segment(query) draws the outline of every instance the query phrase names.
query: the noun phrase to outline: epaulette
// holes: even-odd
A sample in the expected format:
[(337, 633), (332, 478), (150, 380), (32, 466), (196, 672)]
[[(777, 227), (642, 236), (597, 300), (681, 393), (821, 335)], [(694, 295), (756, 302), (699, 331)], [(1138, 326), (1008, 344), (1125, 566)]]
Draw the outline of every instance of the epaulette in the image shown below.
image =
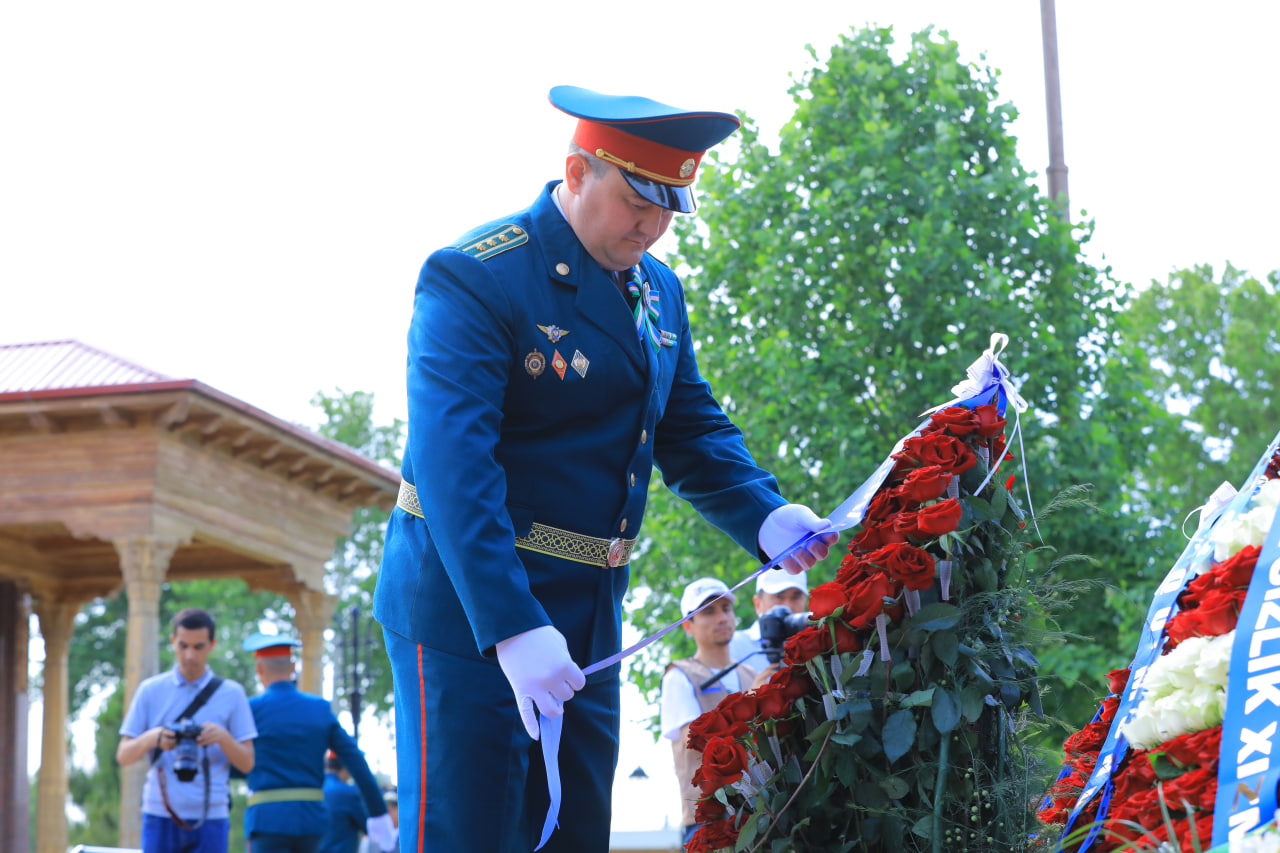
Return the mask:
[(528, 242), (529, 238), (524, 228), (514, 224), (506, 224), (490, 230), (456, 248), (479, 260), (483, 261)]

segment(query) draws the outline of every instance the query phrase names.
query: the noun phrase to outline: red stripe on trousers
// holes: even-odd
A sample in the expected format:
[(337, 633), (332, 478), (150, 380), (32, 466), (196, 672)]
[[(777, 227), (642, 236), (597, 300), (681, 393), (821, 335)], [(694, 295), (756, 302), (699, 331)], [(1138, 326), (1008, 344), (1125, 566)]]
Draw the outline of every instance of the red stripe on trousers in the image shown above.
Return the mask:
[(422, 853), (424, 840), (426, 789), (425, 755), (426, 751), (425, 730), (425, 688), (422, 670), (422, 647), (419, 643), (417, 647), (418, 659), (419, 691), (420, 713), (420, 748), (419, 763), (420, 769), (418, 819), (419, 823), (417, 843), (418, 853)]

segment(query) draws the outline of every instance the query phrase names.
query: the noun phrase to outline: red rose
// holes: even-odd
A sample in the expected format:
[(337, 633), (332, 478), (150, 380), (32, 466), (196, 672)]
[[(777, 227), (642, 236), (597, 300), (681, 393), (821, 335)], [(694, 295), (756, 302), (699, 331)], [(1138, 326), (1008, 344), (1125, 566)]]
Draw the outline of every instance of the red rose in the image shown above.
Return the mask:
[(939, 498), (944, 494), (953, 475), (942, 466), (931, 465), (913, 470), (904, 480), (902, 484), (893, 490), (902, 505), (915, 505)]
[(784, 662), (793, 665), (798, 665), (829, 651), (833, 647), (829, 631), (825, 626), (811, 626), (798, 632), (787, 639), (784, 644)]
[(735, 737), (746, 733), (747, 728), (746, 724), (728, 718), (723, 712), (723, 707), (718, 707), (704, 713), (689, 724), (687, 739), (687, 744), (690, 749), (697, 751), (703, 751), (708, 740), (713, 737)]
[(864, 555), (851, 553), (845, 556), (836, 574), (836, 582), (850, 587), (857, 582), (875, 572), (875, 568), (867, 562)]
[(848, 604), (848, 589), (841, 581), (823, 583), (810, 591), (810, 611), (812, 619), (820, 619), (831, 615), (835, 610)]
[(803, 667), (795, 667), (790, 666), (781, 668), (771, 679), (769, 683), (775, 686), (788, 700), (793, 701), (809, 693), (814, 687), (814, 683), (811, 677)]
[(881, 567), (893, 579), (901, 582), (907, 589), (922, 590), (929, 588), (934, 580), (936, 564), (934, 558), (927, 552), (910, 544), (900, 543), (885, 546), (868, 555), (867, 560)]
[(713, 853), (726, 847), (731, 848), (735, 845), (738, 835), (738, 831), (734, 824), (733, 818), (727, 817), (720, 820), (705, 823), (696, 830), (685, 850), (691, 853)]
[(746, 770), (748, 761), (745, 748), (735, 739), (724, 737), (713, 737), (708, 741), (704, 750), (702, 763), (694, 775), (693, 782), (698, 785), (704, 794), (710, 795), (720, 788), (738, 781)]
[(1199, 766), (1216, 772), (1219, 760), (1222, 731), (1221, 725), (1212, 728), (1181, 735), (1160, 746), (1163, 751), (1181, 766)]
[(1007, 422), (999, 413), (997, 408), (993, 403), (974, 408), (973, 414), (977, 423), (977, 435), (984, 437), (992, 437), (1002, 434)]
[(714, 797), (699, 799), (695, 807), (695, 822), (702, 823), (719, 820), (726, 816), (726, 806)]
[(940, 434), (914, 436), (906, 440), (901, 451), (893, 457), (913, 459), (919, 466), (939, 466), (948, 471), (957, 474), (965, 471), (977, 464), (977, 459), (965, 442), (954, 437)]
[(1096, 755), (1102, 746), (1109, 732), (1109, 726), (1102, 726), (1095, 722), (1087, 725), (1066, 739), (1064, 743), (1064, 752), (1072, 756), (1079, 756), (1089, 754)]
[(761, 720), (777, 719), (789, 713), (791, 701), (786, 695), (782, 686), (772, 680), (769, 683), (757, 689), (756, 693), (758, 713)]
[(952, 406), (934, 413), (927, 429), (928, 432), (943, 430), (955, 436), (963, 436), (978, 430), (979, 422), (973, 411), (961, 406)]
[(1130, 675), (1130, 670), (1126, 668), (1111, 671), (1108, 675), (1109, 692), (1118, 696), (1122, 693), (1127, 685)]
[(860, 651), (862, 647), (861, 638), (852, 628), (842, 621), (836, 620), (834, 624), (835, 644), (835, 651), (842, 654)]
[(742, 723), (749, 723), (757, 716), (757, 699), (753, 693), (739, 692), (726, 696), (716, 708), (730, 721)]
[(1261, 551), (1261, 547), (1251, 545), (1243, 548), (1227, 560), (1215, 567), (1213, 573), (1219, 576), (1221, 584), (1228, 587), (1247, 588), (1251, 581), (1258, 557)]
[(900, 502), (892, 493), (893, 490), (882, 490), (875, 495), (869, 504), (863, 516), (862, 524), (868, 526), (880, 526), (902, 509)]
[(873, 551), (884, 545), (896, 542), (906, 542), (907, 536), (895, 530), (892, 524), (866, 528), (853, 537), (850, 543), (850, 552), (862, 552)]
[(1234, 629), (1248, 589), (1233, 589), (1225, 587), (1217, 587), (1204, 595), (1197, 607), (1179, 612), (1166, 623), (1165, 634), (1168, 639), (1165, 648), (1170, 650), (1189, 637), (1198, 636), (1209, 637), (1222, 635)]
[(931, 505), (923, 507), (916, 511), (915, 523), (919, 531), (926, 537), (936, 537), (954, 531), (958, 525), (962, 514), (962, 508), (958, 499), (950, 498)]
[(900, 590), (898, 584), (885, 575), (875, 575), (867, 578), (849, 590), (849, 603), (844, 613), (844, 617), (854, 629), (868, 628), (885, 609), (884, 598), (896, 598)]
[(1101, 702), (1101, 713), (1099, 721), (1109, 725), (1117, 712), (1120, 700), (1119, 697), (1108, 697)]

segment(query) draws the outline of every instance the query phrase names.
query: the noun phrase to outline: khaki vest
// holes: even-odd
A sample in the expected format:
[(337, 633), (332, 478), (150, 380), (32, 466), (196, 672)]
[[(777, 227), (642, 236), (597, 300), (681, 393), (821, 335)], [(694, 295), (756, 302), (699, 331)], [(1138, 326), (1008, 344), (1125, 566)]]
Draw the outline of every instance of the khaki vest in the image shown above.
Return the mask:
[[(688, 827), (695, 823), (696, 802), (703, 796), (700, 789), (693, 784), (692, 779), (702, 760), (702, 753), (689, 750), (686, 743), (688, 724), (681, 729), (681, 736), (672, 742), (676, 772), (680, 787), (684, 826)], [(730, 694), (723, 691), (701, 692), (697, 687), (715, 674), (712, 670), (693, 658), (674, 661), (670, 664), (685, 674), (689, 678), (702, 712), (706, 712), (713, 709)], [(749, 689), (757, 674), (755, 670), (743, 663), (734, 670), (738, 675), (739, 683), (745, 690)]]

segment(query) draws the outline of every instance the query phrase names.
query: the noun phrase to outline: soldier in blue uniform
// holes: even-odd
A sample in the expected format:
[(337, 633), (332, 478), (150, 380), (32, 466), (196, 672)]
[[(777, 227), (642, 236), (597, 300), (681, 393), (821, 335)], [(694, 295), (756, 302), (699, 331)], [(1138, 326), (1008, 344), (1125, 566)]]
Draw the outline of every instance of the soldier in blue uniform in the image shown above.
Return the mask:
[(256, 670), (265, 692), (248, 700), (258, 733), (255, 765), (246, 778), (251, 791), (245, 816), (245, 836), (251, 853), (313, 853), (317, 850), (328, 821), (324, 800), (325, 758), (328, 750), (341, 757), (356, 781), (369, 811), (369, 835), (391, 848), (394, 830), (378, 785), (354, 739), (341, 726), (325, 699), (300, 692), (295, 685), (292, 648), (301, 645), (297, 640), (280, 635), (255, 633), (245, 640), (244, 648), (255, 653)]
[(578, 119), (563, 178), (545, 185), (529, 208), (479, 227), (427, 259), (418, 281), (408, 343), (409, 433), (400, 499), (390, 521), (374, 602), (395, 677), (402, 850), (528, 852), (536, 845), (549, 803), (536, 714), (564, 717), (559, 762), (564, 791), (558, 827), (544, 850), (602, 853), (608, 848), (612, 781), (619, 747), (619, 664), (584, 677), (580, 668), (618, 652), (630, 554), (642, 522), (651, 472), (657, 465), (667, 485), (755, 557), (773, 557), (813, 532), (824, 532), (785, 560), (789, 571), (808, 569), (837, 539), (825, 519), (780, 497), (774, 477), (758, 467), (698, 371), (682, 288), (678, 276), (647, 252), (677, 213), (693, 211), (692, 185), (702, 154), (740, 126), (733, 114), (685, 111), (640, 97), (612, 97), (573, 87), (557, 87), (550, 92), (551, 104)]

